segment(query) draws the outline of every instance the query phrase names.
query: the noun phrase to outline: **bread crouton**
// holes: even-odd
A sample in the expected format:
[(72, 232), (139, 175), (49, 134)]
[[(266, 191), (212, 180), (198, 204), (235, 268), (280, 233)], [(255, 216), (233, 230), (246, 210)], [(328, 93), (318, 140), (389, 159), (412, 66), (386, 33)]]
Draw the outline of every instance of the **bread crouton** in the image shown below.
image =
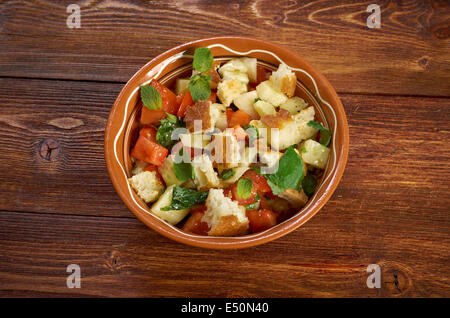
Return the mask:
[(223, 105), (228, 106), (232, 103), (234, 99), (243, 93), (247, 91), (247, 85), (239, 80), (237, 79), (227, 79), (229, 80), (224, 80), (219, 83), (217, 89), (217, 95)]
[(240, 95), (234, 99), (234, 104), (240, 109), (244, 111), (253, 119), (258, 119), (260, 116), (254, 107), (255, 100), (258, 96), (256, 90), (252, 90), (254, 91), (247, 92)]
[(265, 101), (273, 105), (274, 106), (278, 106), (284, 103), (288, 100), (287, 96), (282, 92), (277, 89), (271, 81), (267, 80), (260, 83), (256, 88), (257, 93), (259, 97), (260, 98)]
[(219, 187), (220, 183), (220, 179), (218, 178), (217, 174), (214, 170), (212, 162), (207, 154), (202, 154), (202, 155), (194, 157), (191, 163), (193, 167), (195, 175), (194, 181), (197, 186), (198, 190), (202, 191), (205, 190), (216, 187)]
[(285, 94), (289, 97), (293, 96), (295, 92), (296, 81), (297, 79), (295, 74), (288, 68), (286, 64), (280, 64), (278, 70), (272, 73), (269, 79), (273, 85), (276, 90)]
[(128, 181), (132, 187), (138, 195), (144, 202), (149, 203), (155, 201), (163, 192), (165, 188), (163, 184), (157, 176), (155, 171), (144, 171), (129, 178)]
[(209, 236), (236, 236), (245, 234), (248, 229), (249, 223), (244, 206), (239, 206), (237, 202), (233, 201), (229, 198), (224, 196), (224, 193), (222, 189), (210, 189), (206, 202), (206, 210), (202, 219), (202, 221), (207, 223), (210, 227)]
[(314, 138), (318, 131), (312, 127), (308, 125), (309, 122), (314, 120), (315, 113), (314, 106), (313, 108), (312, 106), (302, 110), (297, 114), (293, 116), (294, 121), (295, 120), (300, 137), (300, 141), (312, 138)]
[(186, 109), (186, 113), (184, 119), (187, 129), (192, 132), (201, 130), (202, 131), (212, 131), (214, 128), (216, 123), (220, 118), (224, 116), (221, 111), (209, 101), (205, 100), (201, 100), (194, 105)]

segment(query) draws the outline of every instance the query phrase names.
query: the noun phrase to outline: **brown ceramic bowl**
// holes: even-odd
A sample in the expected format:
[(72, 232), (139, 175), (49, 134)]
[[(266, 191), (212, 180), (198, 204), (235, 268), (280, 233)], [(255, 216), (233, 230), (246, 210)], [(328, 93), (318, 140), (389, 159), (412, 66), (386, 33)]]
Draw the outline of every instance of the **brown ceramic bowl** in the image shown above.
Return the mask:
[[(144, 223), (164, 236), (186, 244), (200, 247), (218, 249), (235, 249), (258, 245), (278, 238), (292, 231), (302, 225), (319, 211), (331, 196), (339, 183), (345, 167), (349, 145), (349, 135), (346, 117), (342, 104), (333, 88), (324, 76), (295, 53), (279, 46), (260, 40), (241, 37), (215, 37), (187, 43), (169, 50), (153, 59), (139, 70), (123, 88), (112, 107), (105, 131), (105, 157), (108, 171), (115, 189), (128, 208)], [(184, 232), (178, 228), (167, 223), (152, 214), (146, 204), (136, 195), (127, 182), (127, 178), (131, 176), (131, 163), (129, 155), (130, 144), (136, 133), (136, 117), (139, 110), (136, 106), (139, 95), (138, 90), (140, 85), (149, 83), (152, 78), (156, 78), (163, 83), (170, 86), (178, 76), (188, 74), (192, 67), (193, 50), (199, 47), (209, 47), (216, 59), (227, 60), (234, 57), (244, 56), (257, 57), (259, 65), (274, 71), (282, 60), (295, 71), (298, 80), (296, 94), (315, 107), (317, 120), (323, 122), (332, 132), (331, 155), (323, 176), (318, 185), (315, 192), (306, 205), (291, 218), (263, 232), (237, 237), (212, 237), (193, 235)]]

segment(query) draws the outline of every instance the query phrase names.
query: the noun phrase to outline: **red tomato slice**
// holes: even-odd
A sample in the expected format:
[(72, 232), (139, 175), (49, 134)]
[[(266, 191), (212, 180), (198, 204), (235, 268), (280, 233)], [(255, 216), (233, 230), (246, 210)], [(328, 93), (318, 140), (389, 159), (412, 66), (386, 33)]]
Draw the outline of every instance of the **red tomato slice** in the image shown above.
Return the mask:
[(153, 127), (143, 127), (139, 132), (139, 136), (143, 136), (147, 138), (148, 139), (153, 142), (157, 142), (156, 140), (156, 136), (157, 130)]
[(243, 177), (242, 177), (231, 186), (231, 190), (233, 198), (233, 200), (237, 201), (239, 205), (246, 205), (251, 204), (256, 202), (256, 199), (257, 189), (256, 187), (253, 183), (252, 188), (250, 195), (246, 198), (243, 198), (239, 197), (237, 189), (238, 184), (239, 180), (243, 179)]
[(263, 193), (263, 194), (270, 193), (272, 192), (270, 187), (267, 182), (266, 178), (264, 176), (260, 175), (255, 171), (251, 169), (250, 169), (245, 172), (241, 178), (246, 178), (250, 179), (253, 183), (253, 184), (257, 191)]
[(142, 104), (141, 119), (141, 124), (147, 125), (148, 124), (156, 124), (162, 119), (166, 117), (165, 112), (172, 113), (170, 114), (176, 115), (178, 110), (179, 105), (177, 102), (177, 96), (169, 89), (155, 80), (152, 80), (150, 83), (151, 86), (155, 87), (161, 96), (162, 102), (162, 108), (159, 110), (153, 110), (149, 109)]
[(169, 89), (157, 81), (153, 79), (150, 84), (151, 85), (157, 89), (161, 96), (162, 102), (162, 110), (166, 112), (170, 113), (175, 116), (178, 110), (177, 97), (170, 89)]
[(184, 95), (183, 99), (177, 113), (178, 118), (179, 117), (184, 117), (186, 112), (187, 107), (191, 106), (195, 104), (193, 100), (189, 91), (188, 89)]
[(131, 156), (135, 158), (157, 166), (161, 166), (164, 160), (167, 157), (169, 150), (156, 143), (151, 141), (144, 136), (139, 136), (137, 141), (131, 152)]
[(165, 111), (161, 110), (151, 110), (146, 107), (142, 105), (141, 115), (140, 120), (141, 124), (147, 125), (154, 124), (159, 124), (159, 120), (160, 120), (166, 117)]
[[(185, 223), (182, 228), (185, 231), (193, 234), (202, 235), (207, 235), (209, 231), (210, 230), (208, 225), (206, 222), (202, 222), (201, 220), (204, 214), (204, 210), (194, 211), (193, 210), (195, 209), (193, 209), (190, 216)], [(200, 207), (200, 209), (203, 209), (203, 207)], [(207, 208), (205, 207), (204, 207), (205, 210)]]
[(260, 232), (268, 229), (272, 227), (277, 224), (276, 218), (276, 214), (270, 210), (266, 209), (261, 209), (259, 210), (247, 210), (246, 213), (247, 217), (249, 220), (249, 226), (252, 233)]
[(216, 92), (212, 91), (211, 92), (211, 93), (208, 99), (206, 99), (212, 103), (215, 103), (217, 99), (217, 96)]
[[(227, 121), (228, 119), (227, 125), (229, 128), (233, 127), (237, 125), (242, 126), (248, 125), (250, 123), (251, 119), (251, 118), (245, 111), (241, 110), (236, 110), (238, 111), (233, 112), (228, 115), (228, 112), (227, 115)], [(228, 118), (229, 115), (229, 120)]]
[(184, 95), (185, 94), (181, 93), (177, 95), (176, 94), (176, 98), (177, 108), (178, 106), (178, 109), (181, 104), (184, 97)]

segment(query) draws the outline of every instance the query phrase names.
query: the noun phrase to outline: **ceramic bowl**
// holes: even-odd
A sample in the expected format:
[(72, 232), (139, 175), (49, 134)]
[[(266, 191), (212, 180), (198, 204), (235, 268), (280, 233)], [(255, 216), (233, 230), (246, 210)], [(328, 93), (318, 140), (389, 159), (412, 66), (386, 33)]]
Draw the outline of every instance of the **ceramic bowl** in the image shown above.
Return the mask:
[[(179, 242), (200, 247), (218, 249), (233, 249), (254, 246), (277, 239), (301, 226), (318, 212), (332, 195), (340, 180), (344, 170), (347, 158), (349, 145), (349, 136), (347, 120), (342, 104), (335, 91), (326, 78), (297, 54), (280, 46), (260, 40), (241, 37), (215, 37), (187, 43), (166, 51), (143, 66), (126, 84), (115, 101), (110, 113), (105, 132), (105, 157), (108, 171), (115, 189), (128, 208), (147, 226), (167, 237)], [(231, 58), (245, 56), (258, 58), (258, 64), (274, 71), (281, 62), (287, 64), (297, 75), (296, 95), (301, 97), (315, 107), (317, 120), (322, 122), (332, 131), (331, 154), (327, 166), (314, 194), (305, 206), (289, 219), (263, 232), (237, 237), (211, 237), (188, 234), (153, 215), (148, 207), (134, 192), (126, 180), (131, 176), (131, 161), (129, 155), (131, 140), (136, 137), (137, 115), (138, 111), (139, 85), (148, 84), (153, 77), (167, 85), (171, 85), (176, 77), (191, 73), (193, 53), (197, 47), (209, 47), (215, 58), (225, 61)]]

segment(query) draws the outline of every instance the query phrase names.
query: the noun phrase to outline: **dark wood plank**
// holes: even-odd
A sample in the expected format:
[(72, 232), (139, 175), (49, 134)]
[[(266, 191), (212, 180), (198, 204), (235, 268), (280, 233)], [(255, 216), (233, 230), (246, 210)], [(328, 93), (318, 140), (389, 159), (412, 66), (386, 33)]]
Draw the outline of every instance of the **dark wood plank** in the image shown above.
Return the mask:
[[(439, 219), (443, 214), (437, 214), (424, 226), (421, 220), (402, 214), (403, 220), (395, 220), (393, 209), (372, 211), (368, 209), (347, 211), (336, 196), (316, 217), (299, 229), (283, 238), (259, 247), (234, 251), (212, 251), (189, 247), (171, 241), (148, 229), (136, 219), (117, 218), (64, 216), (23, 213), (0, 212), (0, 296), (128, 296), (251, 297), (324, 297), (429, 296), (449, 296), (448, 247), (448, 219)], [(378, 262), (382, 270), (382, 289), (367, 289), (367, 265)], [(66, 269), (69, 264), (78, 264), (81, 269), (81, 289), (66, 288)]]
[(93, 80), (125, 82), (144, 64), (152, 58), (170, 48), (185, 42), (205, 37), (234, 34), (264, 39), (284, 46), (297, 52), (326, 75), (339, 92), (354, 92), (376, 94), (428, 95), (450, 96), (450, 49), (449, 31), (450, 11), (448, 1), (419, 1), (395, 2), (384, 0), (376, 2), (382, 7), (381, 29), (368, 29), (365, 23), (369, 15), (365, 8), (374, 1), (285, 1), (279, 0), (235, 1), (153, 1), (133, 0), (111, 1), (87, 1), (81, 4), (81, 29), (69, 29), (66, 25), (66, 7), (73, 0), (55, 1), (10, 1), (0, 2), (0, 76)]
[[(122, 85), (116, 84), (18, 79), (0, 79), (0, 146), (7, 151), (0, 152), (0, 209), (13, 211), (133, 217), (115, 192), (107, 174), (103, 154), (103, 133), (109, 110)], [(350, 126), (351, 146), (347, 168), (340, 186), (344, 194), (340, 207), (358, 213), (357, 209), (384, 210), (386, 202), (392, 202), (389, 207), (402, 216), (407, 212), (425, 221), (428, 216), (446, 212), (450, 204), (448, 192), (450, 176), (446, 163), (450, 161), (450, 147), (447, 140), (450, 117), (449, 108), (450, 99), (438, 98), (396, 97), (341, 94)]]
[(49, 213), (60, 213), (119, 216), (132, 216), (116, 193), (109, 179), (104, 160), (104, 131), (110, 108), (123, 85), (64, 81), (0, 79), (0, 146), (2, 150), (0, 156), (0, 205), (2, 209), (17, 211), (33, 211)]

